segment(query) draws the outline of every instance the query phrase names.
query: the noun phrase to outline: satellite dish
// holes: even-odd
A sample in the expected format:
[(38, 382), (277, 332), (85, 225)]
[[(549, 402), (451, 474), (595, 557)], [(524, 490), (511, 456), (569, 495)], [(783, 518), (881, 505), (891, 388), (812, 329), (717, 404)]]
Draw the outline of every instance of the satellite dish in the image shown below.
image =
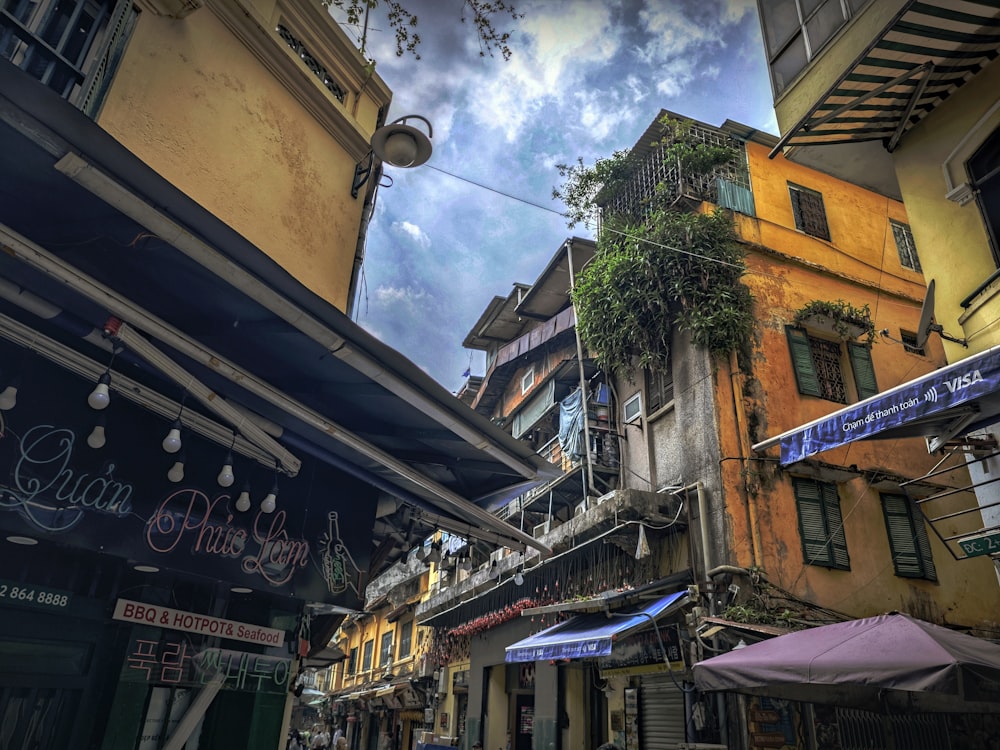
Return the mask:
[(928, 284), (922, 306), (916, 335), (915, 348), (923, 348), (932, 330), (934, 311), (934, 300), (935, 280), (931, 279)]
[(921, 310), (916, 337), (915, 348), (920, 349), (925, 345), (931, 332), (936, 332), (944, 339), (959, 344), (968, 349), (967, 339), (955, 337), (943, 331), (942, 326), (934, 322), (934, 298), (935, 282), (932, 278), (928, 284)]

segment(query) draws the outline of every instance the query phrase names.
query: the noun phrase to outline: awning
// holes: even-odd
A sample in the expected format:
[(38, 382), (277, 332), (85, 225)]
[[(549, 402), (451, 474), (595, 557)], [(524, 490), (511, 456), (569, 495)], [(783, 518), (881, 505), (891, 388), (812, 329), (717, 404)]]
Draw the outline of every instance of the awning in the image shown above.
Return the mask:
[(1000, 416), (1000, 347), (994, 347), (967, 358), (754, 445), (753, 450), (760, 452), (777, 445), (781, 448), (781, 465), (787, 465), (821, 452), (863, 439), (889, 439), (919, 436), (933, 438), (930, 449), (936, 451), (948, 440), (995, 422)]
[(506, 662), (526, 662), (557, 659), (574, 659), (606, 656), (611, 654), (614, 641), (631, 632), (652, 624), (655, 620), (679, 609), (687, 600), (687, 591), (683, 590), (659, 599), (641, 608), (621, 613), (596, 613), (576, 616), (506, 647)]
[(890, 152), (904, 133), (918, 123), (938, 105), (978, 72), (1000, 53), (1000, 10), (995, 3), (962, 2), (959, 9), (953, 0), (910, 1), (874, 38), (871, 44), (793, 128), (789, 130), (772, 152), (773, 157), (786, 146), (827, 144), (884, 139)]

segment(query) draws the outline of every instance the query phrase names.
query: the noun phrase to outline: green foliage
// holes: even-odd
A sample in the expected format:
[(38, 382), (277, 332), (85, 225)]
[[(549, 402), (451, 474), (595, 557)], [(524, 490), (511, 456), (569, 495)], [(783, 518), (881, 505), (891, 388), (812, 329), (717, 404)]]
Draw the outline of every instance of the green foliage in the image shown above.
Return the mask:
[[(366, 46), (368, 25), (366, 21), (367, 14), (381, 4), (385, 9), (389, 24), (395, 33), (397, 57), (407, 53), (413, 54), (415, 59), (421, 59), (416, 47), (422, 42), (416, 30), (418, 23), (418, 16), (411, 12), (398, 0), (320, 0), (324, 7), (334, 7), (345, 13), (349, 26), (364, 26), (361, 38), (361, 53), (366, 55)], [(514, 5), (504, 0), (462, 0), (460, 22), (466, 23), (470, 15), (480, 43), (480, 56), (493, 56), (494, 51), (498, 52), (508, 61), (512, 53), (509, 47), (511, 31), (497, 31), (494, 20), (508, 14), (513, 22), (523, 18), (523, 13), (518, 13)]]
[[(573, 296), (580, 335), (603, 367), (627, 376), (637, 367), (656, 371), (667, 366), (673, 327), (690, 334), (693, 344), (721, 357), (750, 343), (753, 330), (753, 301), (748, 288), (739, 281), (746, 268), (731, 216), (723, 211), (705, 214), (676, 209), (667, 186), (659, 186), (634, 215), (603, 215), (596, 256), (577, 278)], [(560, 166), (560, 173), (568, 179), (562, 190), (553, 192), (569, 206), (570, 225), (596, 217), (601, 205), (627, 186), (636, 166), (627, 152), (618, 152), (588, 168), (581, 161), (573, 167)], [(735, 158), (732, 148), (685, 142), (690, 126), (664, 121), (664, 158), (678, 161), (686, 175), (704, 175)]]
[(808, 303), (794, 315), (794, 321), (796, 325), (801, 325), (811, 319), (827, 317), (832, 323), (835, 332), (844, 339), (854, 338), (859, 335), (855, 329), (859, 329), (866, 337), (866, 343), (871, 344), (875, 337), (875, 325), (871, 318), (870, 308), (867, 303), (859, 308), (848, 302), (840, 299), (834, 301), (815, 300)]

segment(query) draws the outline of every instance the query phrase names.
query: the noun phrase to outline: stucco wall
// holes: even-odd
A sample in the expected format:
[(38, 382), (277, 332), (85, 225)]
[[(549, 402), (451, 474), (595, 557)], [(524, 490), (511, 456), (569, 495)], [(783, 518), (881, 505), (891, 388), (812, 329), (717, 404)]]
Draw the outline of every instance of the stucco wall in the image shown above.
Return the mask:
[[(1000, 108), (994, 108), (1000, 96), (1000, 65), (994, 62), (959, 90), (907, 134), (894, 154), (897, 177), (910, 215), (913, 234), (927, 278), (936, 280), (936, 317), (948, 333), (969, 338), (969, 351), (955, 344), (945, 344), (951, 361), (1000, 343), (1000, 299), (994, 291), (977, 299), (968, 312), (958, 305), (996, 270), (980, 211), (974, 200), (963, 205), (944, 199), (948, 188), (942, 165), (956, 149), (949, 172), (953, 186), (968, 181), (965, 163), (975, 150), (1000, 124)], [(980, 123), (991, 107), (993, 112)]]
[[(347, 298), (363, 202), (350, 197), (350, 187), (358, 154), (348, 154), (209, 8), (202, 8), (180, 21), (142, 13), (98, 120), (100, 125), (169, 180), (268, 254), (313, 291), (344, 310)], [(368, 135), (375, 129), (375, 107), (358, 109), (367, 120), (361, 127)]]

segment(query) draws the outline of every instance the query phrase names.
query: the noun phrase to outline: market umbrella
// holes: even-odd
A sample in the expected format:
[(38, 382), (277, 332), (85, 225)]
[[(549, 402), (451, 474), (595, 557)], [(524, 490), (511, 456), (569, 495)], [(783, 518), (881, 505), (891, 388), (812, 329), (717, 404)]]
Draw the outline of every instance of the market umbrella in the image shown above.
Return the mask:
[(894, 612), (888, 614), (792, 632), (694, 664), (694, 681), (699, 690), (738, 692), (813, 703), (830, 704), (881, 711), (1000, 713), (1000, 645)]

